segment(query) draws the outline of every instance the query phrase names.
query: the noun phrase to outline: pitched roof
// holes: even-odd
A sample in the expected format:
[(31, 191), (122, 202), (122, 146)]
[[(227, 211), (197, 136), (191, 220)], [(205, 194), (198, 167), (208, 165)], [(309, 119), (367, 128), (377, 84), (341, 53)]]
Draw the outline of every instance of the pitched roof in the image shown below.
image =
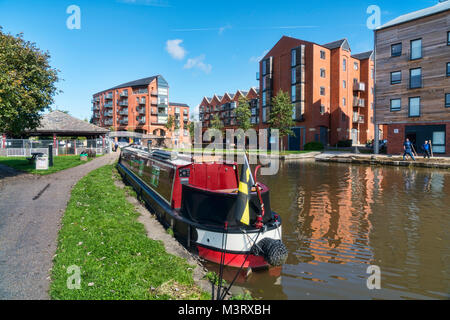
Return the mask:
[(161, 77), (165, 82), (165, 80), (161, 75), (157, 75), (155, 76), (149, 77), (132, 81), (130, 82), (124, 83), (120, 85), (114, 87), (97, 93), (98, 94), (102, 92), (118, 89), (123, 88), (130, 87), (147, 86), (157, 78)]
[(351, 56), (354, 58), (360, 60), (365, 60), (371, 58), (373, 55), (373, 51), (369, 51), (361, 53), (353, 55)]
[(442, 12), (450, 10), (450, 1), (444, 1), (433, 6), (420, 10), (400, 16), (396, 18), (377, 28), (376, 30), (379, 30), (414, 20), (422, 18)]
[(41, 125), (36, 129), (29, 132), (42, 134), (47, 133), (65, 133), (82, 135), (90, 135), (95, 134), (99, 135), (108, 133), (109, 130), (99, 127), (84, 121), (78, 119), (72, 116), (61, 111), (56, 110), (45, 115), (41, 118)]
[(342, 47), (345, 43), (348, 47), (348, 43), (347, 39), (342, 39), (340, 40), (339, 40), (322, 45), (324, 47), (331, 50), (336, 49)]

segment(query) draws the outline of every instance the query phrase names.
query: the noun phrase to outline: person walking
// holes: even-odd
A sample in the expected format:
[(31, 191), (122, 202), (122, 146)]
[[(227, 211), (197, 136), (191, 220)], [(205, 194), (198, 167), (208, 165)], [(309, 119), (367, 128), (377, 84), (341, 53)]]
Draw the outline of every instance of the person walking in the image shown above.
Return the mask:
[(424, 151), (424, 159), (428, 158), (429, 160), (431, 157), (431, 150), (430, 145), (428, 141), (429, 140), (425, 141), (425, 143), (422, 147)]
[(409, 139), (410, 138), (407, 138), (404, 144), (404, 153), (403, 158), (404, 162), (406, 160), (406, 156), (409, 155), (413, 161), (415, 161), (414, 154), (413, 156), (412, 150), (413, 146)]

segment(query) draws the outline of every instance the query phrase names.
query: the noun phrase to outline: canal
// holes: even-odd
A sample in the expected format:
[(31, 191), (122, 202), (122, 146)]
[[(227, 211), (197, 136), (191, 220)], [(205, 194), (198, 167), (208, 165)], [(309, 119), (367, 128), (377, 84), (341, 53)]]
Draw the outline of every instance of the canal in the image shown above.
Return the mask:
[[(288, 260), (283, 267), (252, 273), (248, 277), (241, 273), (236, 284), (247, 289), (256, 299), (450, 299), (450, 172), (416, 168), (376, 167), (341, 164), (311, 162), (283, 162), (278, 175), (263, 177), (259, 179), (271, 187), (271, 206), (283, 219), (283, 240), (289, 251)], [(368, 266), (379, 266), (381, 273), (381, 290), (369, 290), (366, 283), (371, 274), (367, 273)], [(236, 270), (227, 269), (225, 279), (231, 281)]]

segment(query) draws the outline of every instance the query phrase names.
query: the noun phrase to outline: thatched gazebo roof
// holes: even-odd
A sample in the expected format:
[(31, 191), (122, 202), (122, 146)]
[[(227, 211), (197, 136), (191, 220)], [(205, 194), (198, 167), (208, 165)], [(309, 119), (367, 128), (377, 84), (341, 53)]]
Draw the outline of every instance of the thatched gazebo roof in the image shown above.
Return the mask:
[(76, 118), (70, 115), (60, 111), (54, 111), (50, 113), (43, 116), (41, 120), (41, 125), (37, 128), (28, 132), (29, 135), (35, 135), (46, 136), (50, 135), (65, 136), (82, 136), (89, 137), (106, 135), (109, 131), (109, 130), (99, 127), (84, 121)]

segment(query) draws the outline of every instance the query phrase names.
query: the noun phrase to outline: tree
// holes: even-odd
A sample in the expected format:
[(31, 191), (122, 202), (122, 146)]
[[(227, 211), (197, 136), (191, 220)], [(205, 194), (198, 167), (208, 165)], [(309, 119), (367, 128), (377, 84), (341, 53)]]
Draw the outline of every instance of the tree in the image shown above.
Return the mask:
[(0, 26), (0, 132), (16, 137), (23, 135), (28, 130), (32, 130), (36, 128), (40, 125), (41, 113), (47, 110), (54, 101), (53, 98), (57, 91), (55, 84), (59, 81), (58, 74), (59, 71), (51, 67), (49, 63), (50, 57), (49, 52), (43, 52), (33, 43), (24, 40), (22, 34), (15, 36), (4, 33)]
[(235, 112), (238, 123), (239, 128), (243, 130), (244, 132), (250, 129), (251, 127), (251, 113), (250, 106), (246, 97), (241, 96), (239, 99), (238, 106), (235, 110)]
[(211, 121), (211, 128), (217, 130), (222, 131), (223, 127), (224, 127), (223, 123), (220, 119), (218, 114), (216, 114)]
[(188, 124), (187, 126), (189, 131), (189, 136), (190, 134), (191, 141), (193, 141), (195, 136), (195, 125), (194, 121), (191, 120)]
[(168, 118), (167, 122), (165, 126), (165, 127), (168, 131), (172, 131), (173, 128), (175, 123), (175, 119), (173, 115), (169, 115)]
[(294, 135), (294, 133), (291, 129), (295, 124), (293, 117), (293, 112), (291, 100), (289, 94), (280, 90), (276, 96), (272, 100), (272, 104), (269, 117), (268, 123), (271, 129), (275, 129), (279, 130), (279, 136), (281, 139), (281, 150), (284, 150), (283, 141), (283, 137), (290, 135)]

